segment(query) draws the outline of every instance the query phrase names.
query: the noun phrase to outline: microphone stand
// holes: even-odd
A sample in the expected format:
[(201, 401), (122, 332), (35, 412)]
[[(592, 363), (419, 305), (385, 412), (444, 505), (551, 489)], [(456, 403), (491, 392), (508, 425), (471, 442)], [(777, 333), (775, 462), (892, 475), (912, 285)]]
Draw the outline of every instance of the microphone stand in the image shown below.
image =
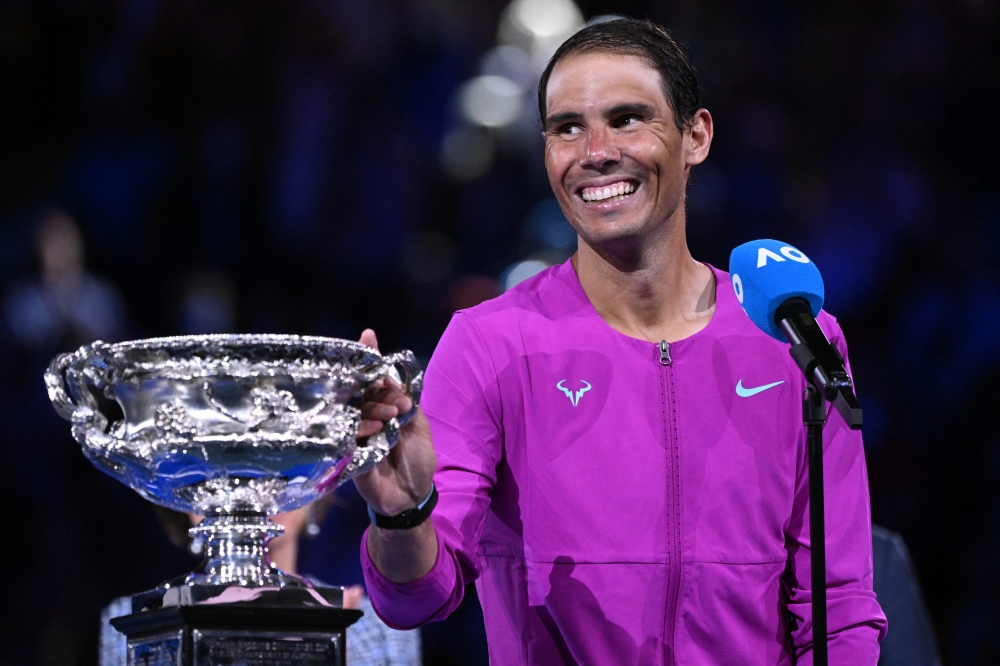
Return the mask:
[(823, 429), (826, 419), (826, 406), (823, 396), (815, 387), (808, 385), (803, 395), (803, 420), (807, 435), (810, 509), (811, 577), (812, 599), (813, 666), (828, 666), (825, 543), (824, 496), (823, 471)]
[(823, 468), (823, 430), (826, 420), (826, 400), (834, 406), (851, 429), (860, 429), (862, 425), (862, 411), (853, 391), (853, 383), (844, 366), (844, 360), (834, 346), (829, 342), (813, 317), (808, 302), (801, 298), (792, 298), (778, 307), (775, 314), (775, 320), (791, 344), (790, 355), (806, 376), (808, 382), (802, 401), (803, 420), (807, 436), (810, 507), (810, 534), (812, 609), (813, 666), (828, 666), (824, 499)]

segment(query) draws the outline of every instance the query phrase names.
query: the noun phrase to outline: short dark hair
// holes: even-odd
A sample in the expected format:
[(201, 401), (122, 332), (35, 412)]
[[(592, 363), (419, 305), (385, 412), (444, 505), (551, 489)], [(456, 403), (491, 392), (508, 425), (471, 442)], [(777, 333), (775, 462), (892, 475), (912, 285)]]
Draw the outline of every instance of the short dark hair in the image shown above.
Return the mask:
[(605, 52), (642, 58), (660, 74), (665, 96), (673, 112), (675, 124), (682, 133), (691, 127), (691, 119), (700, 106), (700, 90), (688, 48), (674, 40), (666, 29), (648, 20), (620, 18), (594, 24), (580, 30), (564, 42), (552, 56), (540, 79), (538, 87), (538, 102), (542, 127), (545, 123), (547, 85), (554, 66), (565, 57), (577, 54), (596, 52)]

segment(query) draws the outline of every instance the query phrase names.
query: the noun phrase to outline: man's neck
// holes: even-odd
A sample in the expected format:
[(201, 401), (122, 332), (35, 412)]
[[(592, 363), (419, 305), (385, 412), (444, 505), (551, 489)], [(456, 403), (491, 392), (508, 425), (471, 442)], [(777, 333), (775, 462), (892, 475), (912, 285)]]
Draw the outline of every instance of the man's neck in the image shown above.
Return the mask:
[(673, 342), (693, 335), (708, 325), (715, 308), (715, 278), (710, 268), (693, 260), (682, 233), (668, 235), (659, 242), (647, 245), (638, 253), (617, 253), (590, 246), (581, 239), (577, 253), (573, 256), (573, 265), (584, 291), (599, 314), (611, 327), (628, 336), (653, 342), (664, 340)]

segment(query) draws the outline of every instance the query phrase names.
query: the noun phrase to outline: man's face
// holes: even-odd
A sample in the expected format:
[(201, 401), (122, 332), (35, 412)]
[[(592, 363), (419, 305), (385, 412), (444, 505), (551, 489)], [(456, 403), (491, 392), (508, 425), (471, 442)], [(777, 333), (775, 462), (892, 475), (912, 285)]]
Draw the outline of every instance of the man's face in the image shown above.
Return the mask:
[(705, 159), (711, 139), (711, 118), (705, 110), (696, 115), (696, 131), (681, 133), (675, 125), (672, 110), (664, 94), (660, 73), (638, 57), (596, 52), (567, 57), (554, 67), (546, 91), (547, 114), (543, 131), (546, 146), (545, 162), (550, 184), (571, 226), (590, 244), (599, 246), (637, 240), (667, 225), (682, 208), (688, 167)]

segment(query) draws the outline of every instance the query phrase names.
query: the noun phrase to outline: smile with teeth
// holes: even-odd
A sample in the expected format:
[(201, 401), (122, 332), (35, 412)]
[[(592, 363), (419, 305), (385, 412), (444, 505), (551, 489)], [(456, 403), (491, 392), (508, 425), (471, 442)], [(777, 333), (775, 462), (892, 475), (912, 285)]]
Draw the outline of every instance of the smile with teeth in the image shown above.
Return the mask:
[(588, 203), (600, 201), (616, 201), (625, 199), (635, 191), (637, 186), (635, 184), (624, 181), (620, 181), (603, 187), (587, 187), (582, 190), (580, 194), (581, 198)]

